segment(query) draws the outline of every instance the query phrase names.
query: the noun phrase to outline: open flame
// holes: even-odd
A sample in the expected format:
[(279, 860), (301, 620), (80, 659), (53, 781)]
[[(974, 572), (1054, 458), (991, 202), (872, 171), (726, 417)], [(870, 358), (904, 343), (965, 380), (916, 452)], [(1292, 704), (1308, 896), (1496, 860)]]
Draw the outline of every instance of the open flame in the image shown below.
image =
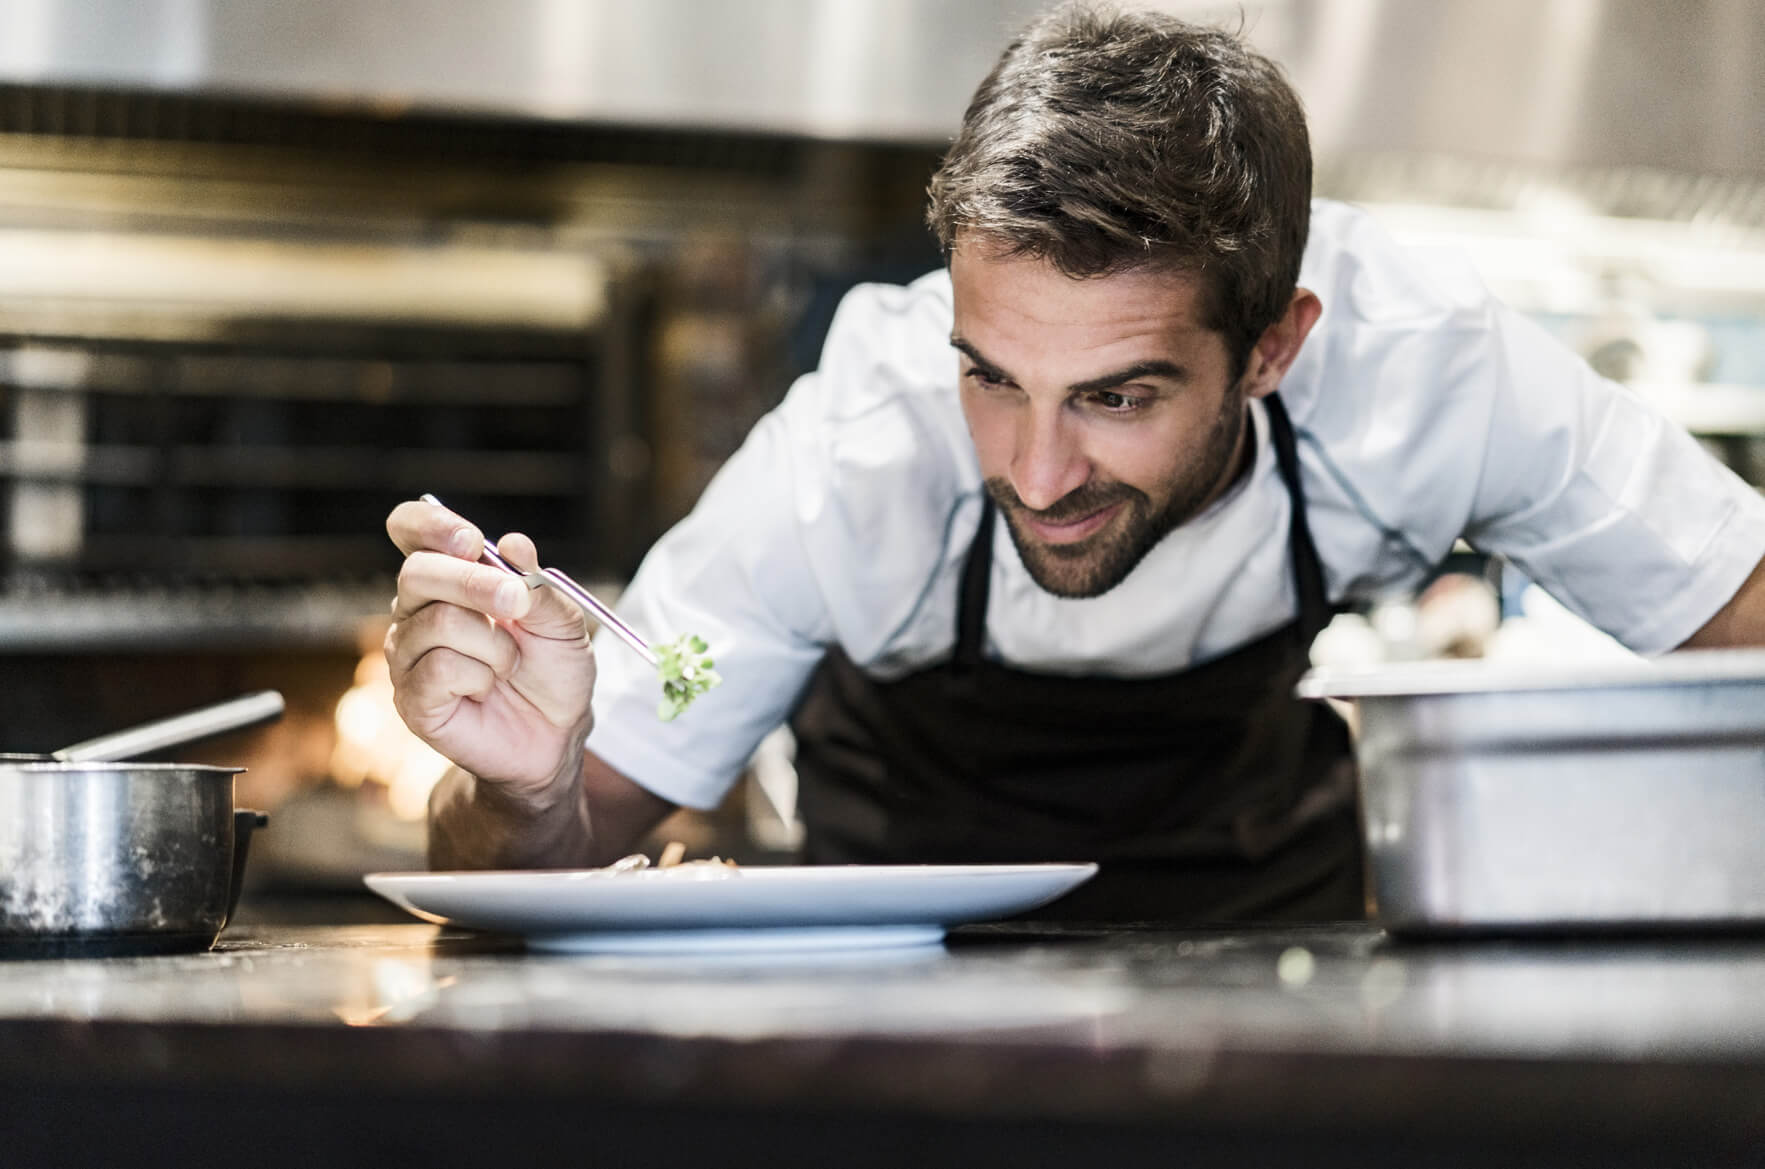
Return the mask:
[(330, 761), (330, 773), (337, 783), (350, 788), (371, 782), (385, 787), (388, 807), (400, 820), (423, 820), (430, 792), (452, 764), (409, 731), (395, 710), (388, 665), (378, 649), (365, 655), (356, 666), (353, 686), (340, 697), (335, 709), (336, 740)]

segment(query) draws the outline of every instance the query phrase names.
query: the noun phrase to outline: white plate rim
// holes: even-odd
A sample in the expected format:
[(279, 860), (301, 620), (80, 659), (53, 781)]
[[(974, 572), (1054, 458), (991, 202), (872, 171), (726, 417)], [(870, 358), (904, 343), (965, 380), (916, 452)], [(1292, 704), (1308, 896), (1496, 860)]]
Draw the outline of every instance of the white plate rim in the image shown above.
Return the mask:
[[(642, 870), (618, 872), (602, 869), (391, 871), (363, 875), (369, 889), (418, 918), (438, 924), (527, 935), (645, 930), (773, 929), (804, 926), (951, 925), (1006, 916), (1047, 903), (1088, 881), (1099, 869), (1094, 861), (947, 865), (803, 865), (746, 867), (726, 878), (704, 870)], [(900, 908), (860, 907), (846, 922), (820, 902), (806, 910), (745, 903), (742, 889), (780, 889), (789, 894), (794, 884), (806, 891), (861, 892), (866, 885), (907, 903)], [(604, 899), (611, 888), (628, 891), (623, 904), (591, 901), (585, 905), (547, 904), (537, 912), (520, 901), (523, 896), (577, 892)], [(952, 886), (968, 890), (960, 905), (931, 896), (916, 907), (912, 894), (917, 890), (949, 890)], [(441, 905), (447, 893), (463, 891), (478, 903)]]

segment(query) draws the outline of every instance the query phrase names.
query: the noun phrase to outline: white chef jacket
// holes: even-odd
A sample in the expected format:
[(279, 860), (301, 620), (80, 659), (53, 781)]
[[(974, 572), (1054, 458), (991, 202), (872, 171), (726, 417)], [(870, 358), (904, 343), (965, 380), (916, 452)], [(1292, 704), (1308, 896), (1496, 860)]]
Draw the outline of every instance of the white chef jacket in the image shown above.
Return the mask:
[[(1641, 653), (1665, 652), (1693, 633), (1730, 598), (1765, 552), (1765, 500), (1638, 396), (1602, 378), (1527, 318), (1494, 300), (1460, 257), (1406, 253), (1362, 210), (1318, 201), (1300, 281), (1320, 297), (1324, 311), (1278, 390), (1294, 422), (1309, 520), (1333, 601), (1368, 598), (1419, 586), (1459, 538), (1509, 559), (1573, 611)], [(836, 644), (872, 675), (889, 679), (947, 658), (953, 647), (959, 571), (981, 515), (982, 479), (959, 405), (949, 276), (940, 270), (904, 287), (867, 284), (848, 293), (834, 317), (818, 369), (800, 379), (718, 473), (691, 514), (656, 543), (620, 601), (621, 616), (653, 640), (693, 631), (708, 639), (724, 682), (671, 724), (657, 721), (655, 674), (620, 645), (600, 637), (592, 751), (653, 792), (687, 807), (715, 806), (763, 736), (786, 719), (827, 647)], [(1223, 498), (1163, 539), (1119, 586), (1100, 598), (1062, 599), (1036, 586), (1003, 530), (995, 536), (986, 632), (988, 653), (1021, 670), (1130, 678), (1173, 672), (1227, 653), (1292, 620), (1296, 609), (1287, 538), (1290, 504), (1274, 460), (1263, 403), (1254, 401), (1255, 465)]]

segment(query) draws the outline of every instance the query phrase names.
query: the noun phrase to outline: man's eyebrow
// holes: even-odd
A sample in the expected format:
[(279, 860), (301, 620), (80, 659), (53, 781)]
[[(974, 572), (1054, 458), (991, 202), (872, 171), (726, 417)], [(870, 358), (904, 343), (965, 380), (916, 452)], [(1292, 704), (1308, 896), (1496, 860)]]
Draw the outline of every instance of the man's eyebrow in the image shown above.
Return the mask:
[(1166, 359), (1154, 359), (1136, 363), (1114, 372), (1074, 384), (1068, 387), (1069, 392), (1080, 394), (1110, 390), (1134, 381), (1150, 378), (1162, 378), (1179, 382), (1188, 380), (1190, 374), (1184, 367)]
[(951, 346), (965, 355), (979, 368), (989, 376), (1008, 381), (1013, 380), (1004, 370), (983, 356), (972, 344), (962, 337), (953, 334), (950, 339)]
[[(1162, 378), (1181, 382), (1189, 379), (1189, 371), (1177, 363), (1164, 359), (1153, 359), (1133, 364), (1122, 369), (1068, 386), (1069, 393), (1082, 394), (1109, 390), (1144, 378)], [(952, 335), (950, 344), (968, 357), (978, 367), (990, 376), (1009, 381), (1014, 379), (996, 364), (988, 360), (970, 343), (960, 336)]]

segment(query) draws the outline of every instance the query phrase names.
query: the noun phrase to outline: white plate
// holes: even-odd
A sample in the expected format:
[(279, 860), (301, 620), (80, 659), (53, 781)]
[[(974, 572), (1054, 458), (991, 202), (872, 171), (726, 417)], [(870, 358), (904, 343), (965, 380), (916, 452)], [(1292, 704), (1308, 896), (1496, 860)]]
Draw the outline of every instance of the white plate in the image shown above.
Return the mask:
[(830, 949), (927, 944), (939, 940), (946, 926), (1012, 915), (1047, 903), (1089, 879), (1098, 870), (1096, 864), (846, 866), (788, 866), (730, 869), (698, 866), (618, 872), (602, 870), (374, 873), (363, 878), (372, 890), (420, 918), (441, 924), (521, 934), (534, 949), (570, 952), (656, 952), (682, 950)]

